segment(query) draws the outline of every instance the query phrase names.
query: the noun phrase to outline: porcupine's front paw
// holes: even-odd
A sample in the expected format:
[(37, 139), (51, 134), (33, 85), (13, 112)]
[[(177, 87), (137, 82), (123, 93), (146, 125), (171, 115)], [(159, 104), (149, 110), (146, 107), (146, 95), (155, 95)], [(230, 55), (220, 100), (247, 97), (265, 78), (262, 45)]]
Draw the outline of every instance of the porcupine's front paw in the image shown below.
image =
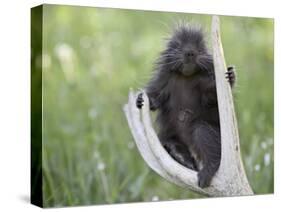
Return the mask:
[(231, 86), (232, 88), (235, 83), (236, 77), (235, 71), (235, 67), (233, 66), (229, 66), (227, 69), (226, 75), (226, 79), (227, 79)]
[(143, 105), (143, 100), (144, 102), (143, 98), (143, 94), (141, 93), (140, 93), (137, 98), (136, 103), (137, 108), (141, 109)]

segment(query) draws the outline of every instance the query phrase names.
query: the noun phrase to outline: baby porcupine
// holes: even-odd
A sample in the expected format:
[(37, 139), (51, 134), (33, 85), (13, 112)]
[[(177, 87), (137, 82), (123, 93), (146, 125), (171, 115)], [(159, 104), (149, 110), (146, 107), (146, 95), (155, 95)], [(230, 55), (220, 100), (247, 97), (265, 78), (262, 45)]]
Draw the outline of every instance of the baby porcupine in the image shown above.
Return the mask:
[[(166, 49), (162, 51), (156, 63), (155, 72), (145, 89), (149, 99), (151, 111), (158, 110), (157, 123), (159, 127), (158, 135), (161, 142), (169, 154), (177, 161), (183, 165), (198, 172), (198, 185), (203, 188), (209, 186), (213, 176), (219, 168), (221, 155), (220, 126), (216, 90), (213, 60), (212, 56), (207, 48), (203, 33), (200, 27), (184, 24), (176, 29), (167, 43)], [(235, 80), (235, 73), (233, 67), (228, 67), (226, 77), (232, 87)], [(139, 109), (143, 104), (142, 94), (139, 94), (136, 104)]]

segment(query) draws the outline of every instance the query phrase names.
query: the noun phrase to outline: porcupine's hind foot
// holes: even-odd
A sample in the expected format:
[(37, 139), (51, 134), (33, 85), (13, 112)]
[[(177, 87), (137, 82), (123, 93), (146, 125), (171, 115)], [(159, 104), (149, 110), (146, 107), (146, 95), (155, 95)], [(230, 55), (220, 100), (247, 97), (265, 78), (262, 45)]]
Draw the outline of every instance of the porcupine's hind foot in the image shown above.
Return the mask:
[(195, 160), (191, 155), (190, 151), (189, 150), (185, 145), (178, 142), (172, 141), (168, 141), (170, 142), (165, 142), (164, 145), (163, 145), (166, 150), (171, 156), (174, 159), (182, 165), (186, 167), (195, 171), (198, 171), (197, 165)]

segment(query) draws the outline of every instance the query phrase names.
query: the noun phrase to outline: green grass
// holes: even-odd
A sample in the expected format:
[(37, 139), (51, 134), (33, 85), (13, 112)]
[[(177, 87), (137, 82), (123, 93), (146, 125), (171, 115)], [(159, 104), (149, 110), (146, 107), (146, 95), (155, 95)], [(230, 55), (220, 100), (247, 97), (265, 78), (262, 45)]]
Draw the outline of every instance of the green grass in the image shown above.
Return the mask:
[[(211, 16), (107, 9), (61, 6), (44, 6), (43, 79), (43, 97), (44, 101), (43, 114), (43, 190), (45, 207), (131, 202), (158, 200), (185, 199), (203, 197), (195, 193), (178, 187), (166, 181), (148, 168), (137, 150), (127, 124), (122, 108), (126, 101), (130, 87), (137, 89), (143, 87), (151, 75), (154, 61), (164, 45), (164, 37), (168, 35), (174, 22), (181, 19), (200, 23), (210, 32)], [(250, 182), (256, 194), (273, 193), (273, 21), (269, 19), (241, 18), (237, 17), (221, 17), (223, 42), (227, 63), (236, 65), (238, 76), (238, 84), (235, 90), (235, 102), (239, 127), (242, 153), (245, 167)]]

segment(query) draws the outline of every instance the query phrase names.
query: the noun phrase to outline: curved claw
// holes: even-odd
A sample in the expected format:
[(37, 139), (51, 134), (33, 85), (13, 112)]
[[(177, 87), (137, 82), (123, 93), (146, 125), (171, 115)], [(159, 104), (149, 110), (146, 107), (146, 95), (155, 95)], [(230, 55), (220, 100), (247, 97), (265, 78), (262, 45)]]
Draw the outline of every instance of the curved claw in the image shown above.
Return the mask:
[(140, 93), (137, 98), (136, 103), (137, 108), (141, 109), (143, 105), (144, 100), (143, 99), (143, 93)]

